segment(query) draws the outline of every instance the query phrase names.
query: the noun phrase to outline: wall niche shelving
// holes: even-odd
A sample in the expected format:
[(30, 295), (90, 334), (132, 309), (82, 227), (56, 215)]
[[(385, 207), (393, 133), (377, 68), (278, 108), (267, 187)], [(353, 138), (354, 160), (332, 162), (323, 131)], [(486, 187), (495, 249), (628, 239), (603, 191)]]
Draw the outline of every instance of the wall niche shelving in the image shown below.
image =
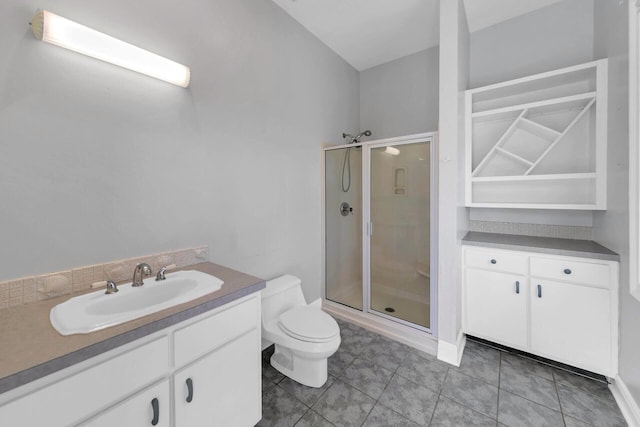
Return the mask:
[(466, 206), (476, 207), (597, 210), (606, 210), (607, 78), (607, 58), (592, 62), (465, 91), (466, 156), (465, 160)]

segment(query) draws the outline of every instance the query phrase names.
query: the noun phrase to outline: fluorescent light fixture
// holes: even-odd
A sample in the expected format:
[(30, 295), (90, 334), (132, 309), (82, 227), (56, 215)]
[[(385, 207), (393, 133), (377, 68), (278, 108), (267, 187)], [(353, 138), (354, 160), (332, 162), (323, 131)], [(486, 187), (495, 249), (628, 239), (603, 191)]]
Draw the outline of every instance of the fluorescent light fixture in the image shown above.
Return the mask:
[(54, 14), (45, 10), (38, 10), (33, 18), (31, 23), (32, 31), (37, 39), (116, 65), (156, 78), (183, 87), (188, 87), (190, 80), (190, 68), (183, 65), (135, 46)]
[(389, 146), (385, 148), (385, 153), (397, 156), (398, 155), (400, 154), (400, 150), (394, 147)]

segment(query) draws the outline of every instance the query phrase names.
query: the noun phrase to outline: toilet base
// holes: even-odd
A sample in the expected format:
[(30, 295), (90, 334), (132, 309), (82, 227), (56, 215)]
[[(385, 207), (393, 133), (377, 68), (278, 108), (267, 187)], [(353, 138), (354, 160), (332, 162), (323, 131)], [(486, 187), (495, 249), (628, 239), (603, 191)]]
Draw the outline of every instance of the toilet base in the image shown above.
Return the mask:
[(287, 348), (276, 344), (274, 353), (271, 357), (270, 362), (274, 368), (286, 376), (303, 385), (316, 388), (322, 387), (327, 382), (327, 358), (306, 358), (302, 355)]

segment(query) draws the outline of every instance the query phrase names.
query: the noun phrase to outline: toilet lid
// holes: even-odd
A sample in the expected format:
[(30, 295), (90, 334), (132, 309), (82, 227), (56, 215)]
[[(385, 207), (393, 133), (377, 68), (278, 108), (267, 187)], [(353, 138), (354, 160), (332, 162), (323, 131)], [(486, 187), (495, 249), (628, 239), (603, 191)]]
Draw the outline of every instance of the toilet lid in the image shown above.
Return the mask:
[(305, 341), (314, 342), (324, 342), (329, 340), (339, 334), (339, 328), (337, 322), (330, 316), (322, 311), (318, 307), (300, 306), (292, 309), (282, 314), (279, 318), (279, 325), (282, 330), (292, 337)]

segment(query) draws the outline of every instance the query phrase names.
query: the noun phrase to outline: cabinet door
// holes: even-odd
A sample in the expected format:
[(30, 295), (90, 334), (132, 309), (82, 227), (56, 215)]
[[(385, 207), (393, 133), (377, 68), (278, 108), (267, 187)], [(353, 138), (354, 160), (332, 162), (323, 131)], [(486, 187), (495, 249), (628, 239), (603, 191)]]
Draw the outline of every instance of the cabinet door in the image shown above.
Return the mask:
[(93, 418), (81, 426), (86, 427), (104, 427), (123, 426), (140, 427), (145, 426), (170, 427), (170, 391), (169, 380), (165, 380), (160, 383), (138, 393), (112, 408)]
[(175, 413), (176, 427), (220, 426), (229, 427), (243, 427), (255, 425), (261, 418), (261, 370), (259, 332), (256, 328), (237, 338), (175, 374)]
[(527, 282), (524, 276), (514, 275), (467, 268), (465, 274), (466, 333), (517, 348), (527, 349)]
[(531, 339), (532, 351), (542, 356), (598, 373), (610, 374), (611, 366), (611, 332), (610, 295), (608, 290), (599, 288), (532, 278), (531, 285)]

